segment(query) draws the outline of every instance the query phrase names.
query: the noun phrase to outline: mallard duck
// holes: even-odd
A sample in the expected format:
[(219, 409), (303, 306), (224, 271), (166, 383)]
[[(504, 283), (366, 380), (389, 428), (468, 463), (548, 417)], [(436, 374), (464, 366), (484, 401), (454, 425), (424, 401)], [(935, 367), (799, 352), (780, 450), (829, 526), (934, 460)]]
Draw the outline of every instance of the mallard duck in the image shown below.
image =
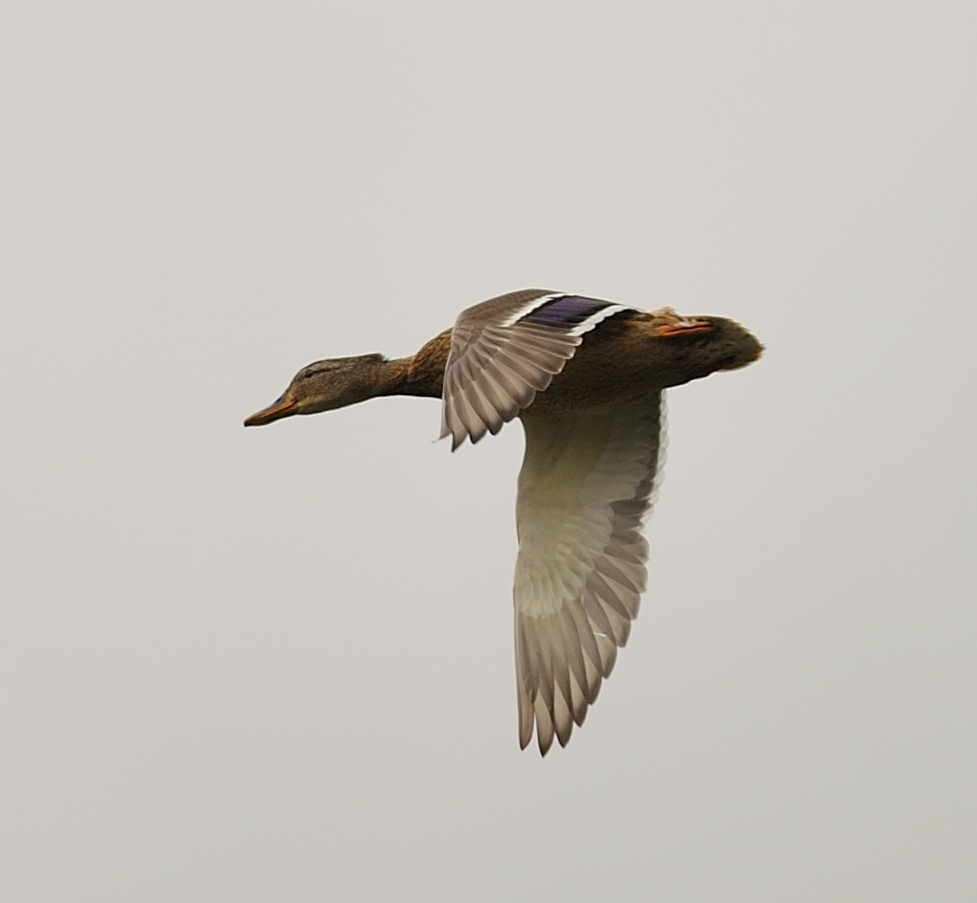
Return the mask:
[(524, 750), (535, 729), (540, 753), (545, 755), (555, 738), (565, 747), (574, 725), (582, 725), (629, 634), (646, 582), (647, 544), (641, 532), (660, 479), (664, 390), (719, 371), (743, 367), (759, 358), (763, 347), (750, 333), (731, 320), (710, 316), (681, 317), (669, 308), (648, 312), (603, 300), (533, 288), (502, 295), (462, 311), (453, 328), (440, 333), (411, 357), (393, 360), (374, 354), (318, 361), (301, 369), (278, 400), (245, 420), (245, 426), (261, 425), (294, 415), (333, 410), (379, 396), (410, 395), (442, 398), (442, 438), (451, 437), (452, 451), (468, 438), (473, 444), (518, 416), (526, 433), (525, 456), (518, 480), (517, 527), (519, 546), (514, 579), (515, 639), (519, 744)]

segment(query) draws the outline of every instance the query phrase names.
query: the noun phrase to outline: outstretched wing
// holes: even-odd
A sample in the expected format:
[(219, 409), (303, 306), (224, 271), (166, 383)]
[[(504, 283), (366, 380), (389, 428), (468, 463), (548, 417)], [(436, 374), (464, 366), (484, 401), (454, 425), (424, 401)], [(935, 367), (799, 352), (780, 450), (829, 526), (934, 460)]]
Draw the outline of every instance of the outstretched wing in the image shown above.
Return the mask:
[(502, 296), (471, 307), (460, 314), (452, 330), (451, 347), (445, 371), (443, 398), (442, 438), (451, 434), (453, 451), (468, 435), (475, 443), (488, 432), (496, 434), (502, 426), (531, 404), (537, 392), (545, 390), (573, 355), (584, 334), (604, 319), (627, 308), (607, 301), (540, 290), (526, 290)]
[(664, 440), (663, 394), (655, 394), (615, 408), (579, 415), (523, 418), (527, 436), (525, 458), (518, 482), (517, 521), (519, 548), (514, 585), (516, 662), (520, 745), (524, 748), (530, 741), (535, 723), (540, 752), (546, 754), (555, 734), (562, 746), (568, 742), (574, 723), (581, 725), (603, 681), (612, 671), (618, 648), (625, 645), (646, 581), (647, 544), (641, 533), (642, 519), (650, 509), (657, 483)]

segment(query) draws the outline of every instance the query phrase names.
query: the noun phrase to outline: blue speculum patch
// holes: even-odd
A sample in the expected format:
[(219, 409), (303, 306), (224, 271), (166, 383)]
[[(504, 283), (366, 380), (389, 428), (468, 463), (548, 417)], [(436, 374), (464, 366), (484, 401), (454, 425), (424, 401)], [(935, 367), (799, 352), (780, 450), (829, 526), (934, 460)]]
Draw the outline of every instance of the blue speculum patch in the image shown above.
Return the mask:
[(589, 317), (606, 307), (611, 306), (611, 302), (579, 296), (561, 296), (550, 301), (523, 317), (520, 322), (527, 322), (555, 328), (572, 328), (579, 325)]

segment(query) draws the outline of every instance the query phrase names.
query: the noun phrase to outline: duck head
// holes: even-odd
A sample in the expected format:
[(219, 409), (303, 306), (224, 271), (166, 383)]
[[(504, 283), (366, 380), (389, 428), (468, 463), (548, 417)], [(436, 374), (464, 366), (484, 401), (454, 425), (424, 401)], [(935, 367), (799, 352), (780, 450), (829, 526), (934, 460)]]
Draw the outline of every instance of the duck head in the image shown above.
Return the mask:
[(297, 373), (286, 390), (276, 401), (247, 418), (244, 422), (245, 426), (265, 425), (286, 417), (311, 414), (337, 409), (360, 402), (379, 394), (378, 388), (388, 360), (381, 354), (369, 354), (358, 356), (324, 360), (309, 364)]

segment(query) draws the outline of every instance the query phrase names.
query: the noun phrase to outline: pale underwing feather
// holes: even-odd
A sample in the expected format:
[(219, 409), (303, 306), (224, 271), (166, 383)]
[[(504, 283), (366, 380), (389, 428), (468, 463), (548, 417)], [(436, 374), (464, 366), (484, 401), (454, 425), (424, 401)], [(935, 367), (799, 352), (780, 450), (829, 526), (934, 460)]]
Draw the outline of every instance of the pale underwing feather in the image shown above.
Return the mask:
[[(659, 393), (617, 407), (587, 414), (525, 418), (527, 448), (520, 479), (517, 518), (520, 545), (515, 578), (515, 641), (520, 745), (526, 747), (535, 731), (540, 750), (545, 754), (555, 738), (565, 746), (575, 724), (581, 725), (616, 661), (617, 649), (626, 643), (646, 580), (647, 544), (640, 533), (642, 519), (649, 509), (659, 470), (663, 415)], [(474, 443), (530, 407), (537, 393), (545, 390), (574, 354), (584, 334), (608, 317), (626, 309), (597, 299), (533, 290), (504, 296), (463, 311), (454, 326), (444, 378), (442, 436), (451, 436), (453, 450), (467, 437)]]
[[(527, 447), (519, 482), (517, 518), (520, 545), (516, 568), (515, 607), (520, 744), (527, 745), (534, 722), (540, 751), (546, 753), (555, 737), (564, 746), (575, 723), (579, 725), (615, 663), (617, 649), (626, 643), (646, 579), (647, 545), (638, 532), (651, 503), (658, 473), (663, 423), (661, 397), (657, 394), (597, 413), (525, 419)], [(522, 649), (539, 649), (537, 655), (520, 653)]]

